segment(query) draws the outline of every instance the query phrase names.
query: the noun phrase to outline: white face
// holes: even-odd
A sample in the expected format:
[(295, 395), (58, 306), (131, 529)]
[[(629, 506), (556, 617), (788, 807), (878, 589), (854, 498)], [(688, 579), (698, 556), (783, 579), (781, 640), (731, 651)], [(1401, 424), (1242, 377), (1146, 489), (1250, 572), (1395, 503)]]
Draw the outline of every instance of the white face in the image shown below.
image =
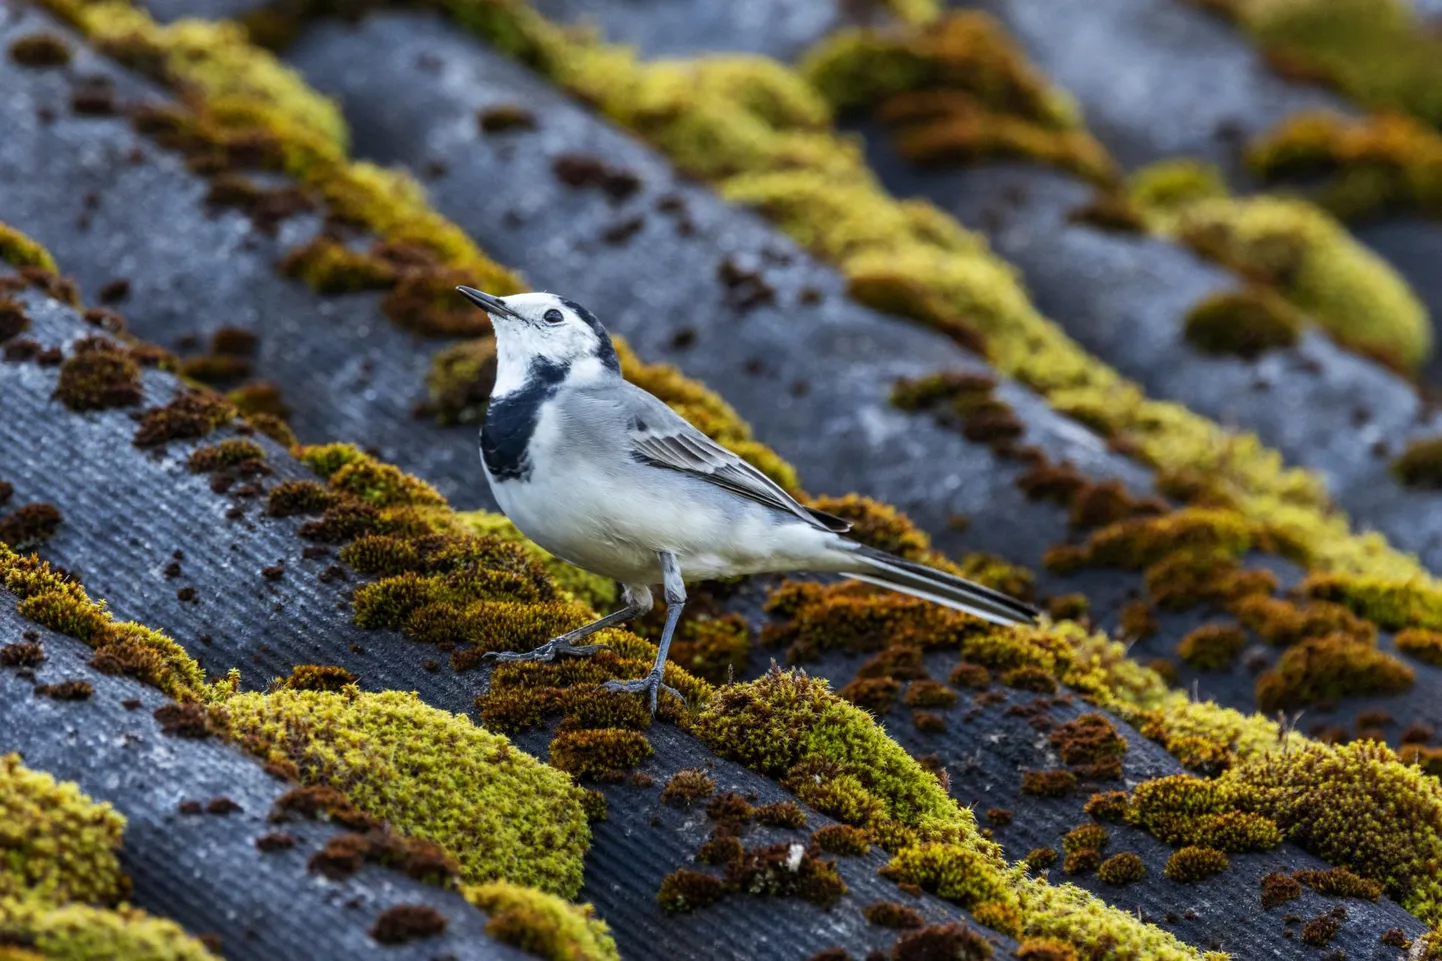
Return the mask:
[(520, 386), (533, 366), (544, 365), (570, 369), (572, 377), (600, 376), (606, 370), (619, 371), (616, 355), (608, 336), (597, 320), (582, 307), (551, 293), (531, 292), (496, 298), (487, 297), (488, 303), (476, 302), (490, 314), (496, 337), (498, 368), (493, 394), (501, 395)]

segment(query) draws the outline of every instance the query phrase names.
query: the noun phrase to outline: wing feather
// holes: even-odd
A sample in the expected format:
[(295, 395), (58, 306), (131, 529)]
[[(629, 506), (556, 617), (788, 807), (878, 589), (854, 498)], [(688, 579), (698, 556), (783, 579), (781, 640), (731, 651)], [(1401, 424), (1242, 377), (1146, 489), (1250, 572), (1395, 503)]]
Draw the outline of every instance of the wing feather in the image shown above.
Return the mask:
[(629, 437), (633, 455), (655, 465), (684, 472), (732, 492), (778, 510), (787, 512), (818, 528), (840, 533), (850, 529), (850, 522), (803, 506), (772, 480), (736, 455), (718, 444), (677, 416), (673, 414), (656, 424), (639, 418), (633, 422)]

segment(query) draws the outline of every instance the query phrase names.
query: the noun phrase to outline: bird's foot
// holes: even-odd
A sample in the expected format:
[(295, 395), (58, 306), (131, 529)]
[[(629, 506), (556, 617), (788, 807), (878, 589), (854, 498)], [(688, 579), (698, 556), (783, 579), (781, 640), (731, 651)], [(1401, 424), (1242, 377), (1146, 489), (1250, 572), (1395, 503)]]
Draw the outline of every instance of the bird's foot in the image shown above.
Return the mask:
[(573, 645), (568, 635), (561, 635), (528, 652), (516, 652), (488, 651), (483, 656), (483, 660), (498, 662), (516, 662), (533, 661), (550, 662), (561, 656), (588, 657), (610, 646), (605, 644)]
[(684, 707), (688, 703), (680, 692), (664, 683), (662, 671), (658, 669), (650, 672), (643, 678), (629, 681), (609, 680), (602, 685), (605, 690), (627, 693), (648, 693), (651, 713), (655, 716), (658, 706), (658, 694), (663, 691), (677, 698)]

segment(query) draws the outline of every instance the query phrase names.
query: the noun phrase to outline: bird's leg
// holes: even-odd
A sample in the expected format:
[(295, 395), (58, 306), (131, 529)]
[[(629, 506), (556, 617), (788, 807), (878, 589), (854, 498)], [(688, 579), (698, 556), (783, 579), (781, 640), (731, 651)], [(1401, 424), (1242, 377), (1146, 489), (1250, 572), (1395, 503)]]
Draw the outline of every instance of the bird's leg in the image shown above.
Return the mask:
[(663, 572), (664, 595), (667, 605), (667, 615), (657, 655), (651, 671), (643, 678), (631, 681), (611, 680), (602, 685), (608, 690), (632, 693), (646, 693), (649, 697), (649, 705), (653, 716), (657, 710), (659, 692), (663, 690), (673, 695), (685, 705), (685, 699), (676, 689), (663, 684), (663, 672), (673, 635), (685, 604), (686, 594), (681, 572), (676, 557), (672, 552), (658, 552)]
[(526, 653), (491, 651), (483, 655), (484, 660), (505, 662), (528, 661), (551, 661), (560, 656), (590, 656), (609, 646), (604, 644), (576, 645), (575, 643), (601, 630), (612, 627), (648, 612), (653, 607), (649, 588), (643, 588), (639, 591), (627, 585), (622, 591), (626, 606), (578, 628), (559, 636)]

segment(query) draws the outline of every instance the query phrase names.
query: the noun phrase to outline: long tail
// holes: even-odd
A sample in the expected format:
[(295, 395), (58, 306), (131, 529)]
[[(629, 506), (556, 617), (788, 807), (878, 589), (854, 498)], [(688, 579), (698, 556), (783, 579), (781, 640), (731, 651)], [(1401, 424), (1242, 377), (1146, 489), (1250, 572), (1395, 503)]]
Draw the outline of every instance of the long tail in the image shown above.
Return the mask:
[(860, 562), (847, 574), (857, 579), (941, 604), (998, 624), (1031, 624), (1036, 622), (1039, 612), (1030, 606), (1007, 595), (948, 573), (868, 547), (856, 545), (852, 556)]

